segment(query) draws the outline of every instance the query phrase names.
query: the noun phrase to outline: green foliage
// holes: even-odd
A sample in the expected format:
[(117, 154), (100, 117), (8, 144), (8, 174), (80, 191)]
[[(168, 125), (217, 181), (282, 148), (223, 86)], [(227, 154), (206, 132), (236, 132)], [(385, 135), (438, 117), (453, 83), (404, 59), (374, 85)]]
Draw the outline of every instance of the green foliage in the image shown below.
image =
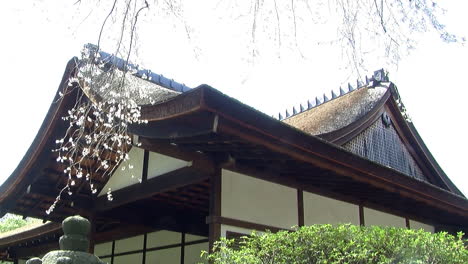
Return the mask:
[[(31, 224), (40, 222), (40, 220), (32, 218), (28, 218), (24, 219), (20, 216), (11, 214), (7, 214), (2, 218), (0, 220), (0, 234)], [(0, 261), (0, 264), (12, 264), (12, 262)]]
[(9, 231), (25, 226), (27, 223), (27, 221), (21, 218), (23, 217), (16, 215), (6, 215), (5, 217), (0, 220), (0, 233), (3, 233)]
[(41, 221), (38, 219), (32, 218), (28, 218), (24, 219), (20, 216), (12, 214), (8, 214), (6, 215), (0, 219), (0, 234), (6, 232), (34, 223), (38, 223)]
[(280, 264), (293, 263), (300, 264), (313, 263), (322, 264), (345, 263), (349, 264), (382, 263), (420, 264), (424, 263), (443, 264), (468, 264), (468, 250), (464, 245), (461, 232), (457, 237), (442, 232), (434, 234), (420, 230), (413, 230), (400, 228), (364, 227), (349, 225), (334, 226), (330, 225), (315, 225), (300, 228), (295, 232), (282, 231), (274, 234), (269, 232), (265, 234), (254, 233), (248, 237), (243, 237), (237, 246), (233, 240), (222, 239), (214, 245), (214, 253), (206, 257), (215, 264), (260, 264), (271, 263)]

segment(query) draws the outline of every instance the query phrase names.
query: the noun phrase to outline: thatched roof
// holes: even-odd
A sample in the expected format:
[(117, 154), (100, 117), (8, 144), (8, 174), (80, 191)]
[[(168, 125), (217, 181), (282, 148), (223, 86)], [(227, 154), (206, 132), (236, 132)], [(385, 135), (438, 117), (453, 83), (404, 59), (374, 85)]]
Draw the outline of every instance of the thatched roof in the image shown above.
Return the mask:
[(388, 89), (387, 87), (382, 85), (383, 86), (373, 87), (365, 86), (324, 103), (298, 114), (292, 116), (282, 121), (305, 132), (314, 135), (319, 135), (331, 132), (347, 126), (356, 121), (373, 109)]

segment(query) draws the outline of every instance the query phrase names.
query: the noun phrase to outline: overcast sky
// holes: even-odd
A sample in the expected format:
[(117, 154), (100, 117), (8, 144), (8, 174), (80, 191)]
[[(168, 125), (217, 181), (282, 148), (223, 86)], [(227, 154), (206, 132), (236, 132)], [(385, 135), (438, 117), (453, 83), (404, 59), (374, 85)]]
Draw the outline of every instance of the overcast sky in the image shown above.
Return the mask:
[[(278, 50), (265, 48), (255, 62), (251, 63), (245, 49), (243, 33), (230, 22), (213, 23), (209, 20), (198, 19), (193, 37), (189, 42), (181, 26), (162, 19), (155, 24), (147, 26), (139, 52), (145, 66), (153, 71), (193, 87), (206, 83), (237, 99), (270, 115), (274, 115), (333, 89), (337, 90), (344, 81), (342, 69), (336, 66), (334, 51), (322, 46), (302, 47), (307, 54), (306, 58), (299, 57), (297, 50), (284, 48), (278, 55)], [(0, 65), (1, 93), (0, 116), (2, 147), (0, 154), (0, 182), (4, 181), (12, 172), (30, 145), (50, 106), (68, 60), (77, 54), (84, 43), (96, 43), (98, 29), (92, 19), (82, 21), (87, 15), (83, 8), (74, 13), (77, 7), (72, 5), (73, 1), (38, 0), (34, 1), (6, 1), (0, 5), (0, 26), (2, 61)], [(468, 178), (465, 166), (468, 146), (466, 132), (468, 85), (466, 80), (468, 65), (468, 50), (466, 46), (442, 43), (436, 34), (422, 35), (420, 45), (395, 68), (390, 70), (390, 79), (397, 85), (403, 100), (416, 127), (429, 149), (449, 177), (464, 193), (468, 195)], [(447, 10), (444, 19), (449, 29), (458, 34), (468, 36), (467, 4), (463, 1), (442, 1)], [(374, 61), (370, 67), (378, 67), (380, 61)], [(212, 10), (205, 17), (217, 14), (217, 10)], [(198, 14), (194, 8), (191, 15)]]

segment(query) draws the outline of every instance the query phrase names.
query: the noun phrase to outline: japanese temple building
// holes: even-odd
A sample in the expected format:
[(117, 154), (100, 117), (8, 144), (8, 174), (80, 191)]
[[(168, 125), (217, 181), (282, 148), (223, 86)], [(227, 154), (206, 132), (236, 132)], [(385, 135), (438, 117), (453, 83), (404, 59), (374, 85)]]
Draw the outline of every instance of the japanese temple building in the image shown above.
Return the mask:
[[(129, 153), (136, 177), (131, 177), (118, 167), (111, 177), (96, 177), (92, 180), (99, 191), (94, 195), (87, 186), (84, 177), (76, 180), (72, 195), (64, 194), (52, 213), (45, 213), (68, 180), (62, 165), (56, 161), (57, 153), (50, 151), (68, 127), (62, 118), (73, 105), (78, 91), (55, 98), (34, 141), (14, 172), (0, 187), (0, 217), (8, 212), (44, 220), (44, 224), (0, 235), (0, 259), (23, 263), (32, 256), (39, 256), (58, 247), (57, 241), (62, 232), (59, 223), (67, 216), (78, 214), (92, 220), (91, 247), (97, 256), (111, 264), (136, 263), (196, 263), (200, 260), (200, 253), (221, 237), (248, 234), (253, 230), (288, 230), (295, 226), (323, 223), (348, 223), (367, 226), (377, 225), (451, 232), (468, 231), (468, 201), (441, 169), (408, 119), (395, 85), (387, 79), (383, 71), (378, 71), (365, 83), (313, 101), (277, 118), (266, 115), (206, 85), (190, 88), (157, 74), (146, 71), (153, 78), (140, 78), (144, 74), (138, 70), (132, 77), (152, 89), (170, 95), (152, 104), (142, 105), (142, 116), (148, 123), (131, 127), (134, 144)], [(78, 61), (75, 57), (67, 65), (58, 91), (63, 91), (70, 77), (76, 76)], [(109, 59), (108, 63), (119, 64), (119, 60), (101, 51), (101, 57)], [(105, 191), (113, 189), (113, 200), (109, 201)], [(98, 166), (89, 159), (88, 166)]]

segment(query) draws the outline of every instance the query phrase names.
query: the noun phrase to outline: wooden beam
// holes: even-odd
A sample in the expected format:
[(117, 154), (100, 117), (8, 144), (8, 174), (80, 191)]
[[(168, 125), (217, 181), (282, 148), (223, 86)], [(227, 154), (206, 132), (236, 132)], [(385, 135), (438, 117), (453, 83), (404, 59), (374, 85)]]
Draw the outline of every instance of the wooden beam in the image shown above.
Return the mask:
[(232, 226), (239, 227), (251, 230), (264, 231), (269, 230), (272, 232), (276, 232), (280, 231), (287, 230), (291, 231), (291, 229), (279, 228), (277, 227), (260, 224), (255, 223), (236, 219), (218, 216), (219, 217), (209, 216), (206, 221), (210, 225), (215, 223), (220, 225), (222, 224)]
[(175, 145), (162, 141), (141, 137), (140, 136), (139, 141), (141, 144), (141, 148), (154, 152), (160, 153), (164, 155), (169, 156), (186, 161), (192, 161), (192, 167), (196, 168), (203, 171), (208, 174), (213, 173), (215, 166), (212, 160), (207, 156), (201, 153), (195, 152), (186, 151)]
[(96, 212), (109, 210), (120, 206), (151, 197), (159, 193), (202, 181), (208, 178), (208, 175), (192, 167), (184, 167), (150, 179), (144, 183), (132, 185), (113, 192), (113, 201), (109, 201), (105, 195), (97, 198), (94, 206), (94, 210)]

